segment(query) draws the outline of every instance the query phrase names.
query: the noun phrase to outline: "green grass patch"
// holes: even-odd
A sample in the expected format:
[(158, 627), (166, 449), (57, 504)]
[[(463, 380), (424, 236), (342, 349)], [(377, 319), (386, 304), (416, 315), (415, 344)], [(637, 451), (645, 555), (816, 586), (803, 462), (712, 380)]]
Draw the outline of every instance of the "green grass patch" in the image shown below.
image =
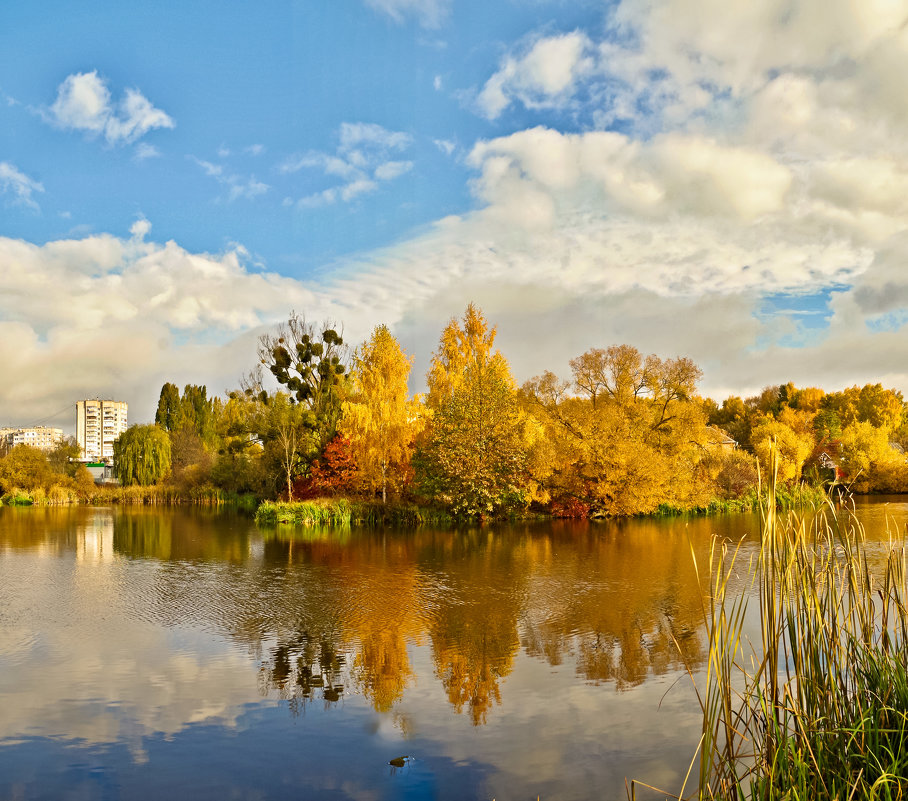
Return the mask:
[[(760, 511), (765, 502), (757, 488), (752, 488), (739, 498), (729, 499), (713, 498), (707, 505), (690, 508), (679, 507), (669, 504), (661, 504), (651, 516), (666, 517), (688, 515), (710, 515)], [(775, 493), (777, 511), (816, 510), (828, 502), (828, 496), (823, 488), (806, 485), (801, 485), (793, 487), (779, 486)]]
[(259, 506), (255, 516), (256, 522), (262, 525), (285, 524), (303, 526), (346, 526), (355, 525), (378, 526), (384, 525), (404, 528), (428, 525), (444, 527), (452, 524), (453, 520), (446, 511), (431, 507), (424, 507), (413, 504), (384, 504), (353, 501), (343, 498), (323, 498), (292, 503), (265, 501)]

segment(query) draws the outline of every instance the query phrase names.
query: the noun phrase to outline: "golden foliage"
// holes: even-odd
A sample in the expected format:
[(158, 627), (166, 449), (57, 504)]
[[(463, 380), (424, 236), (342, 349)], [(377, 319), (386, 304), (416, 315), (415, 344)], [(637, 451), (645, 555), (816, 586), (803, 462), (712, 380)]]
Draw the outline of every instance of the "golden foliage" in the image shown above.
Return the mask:
[(383, 502), (387, 499), (388, 490), (398, 494), (410, 473), (409, 467), (411, 446), (422, 425), (423, 419), (418, 399), (410, 400), (407, 385), (412, 362), (385, 325), (375, 328), (370, 340), (357, 351), (353, 360), (353, 395), (343, 406), (343, 416), (338, 430), (349, 439), (354, 457), (358, 465), (360, 482), (371, 495), (381, 491)]

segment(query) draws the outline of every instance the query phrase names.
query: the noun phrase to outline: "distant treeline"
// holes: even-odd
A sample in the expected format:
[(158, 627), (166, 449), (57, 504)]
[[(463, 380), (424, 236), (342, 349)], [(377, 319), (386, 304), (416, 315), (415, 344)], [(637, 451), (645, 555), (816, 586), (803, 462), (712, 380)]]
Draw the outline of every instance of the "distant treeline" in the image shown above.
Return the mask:
[[(746, 399), (732, 396), (719, 404), (696, 393), (702, 372), (689, 358), (645, 356), (629, 344), (592, 349), (571, 360), (567, 379), (547, 371), (517, 387), (504, 356), (494, 347), (496, 331), (472, 303), (461, 320), (452, 319), (443, 330), (427, 376), (427, 394), (410, 397), (407, 387), (412, 362), (385, 325), (376, 328), (369, 340), (351, 352), (335, 324), (314, 325), (298, 315), (259, 342), (259, 365), (225, 398), (209, 397), (205, 386), (162, 386), (154, 425), (132, 426), (115, 443), (115, 469), (123, 487), (157, 487), (147, 497), (212, 501), (244, 495), (289, 501), (338, 496), (360, 502), (433, 507), (457, 517), (493, 517), (531, 511), (565, 517), (637, 515), (655, 512), (739, 508), (743, 499), (754, 498), (759, 472), (770, 472), (770, 443), (776, 443), (780, 486), (820, 485), (837, 480), (860, 492), (908, 492), (908, 418), (901, 394), (877, 384), (830, 393), (785, 383)], [(57, 502), (91, 499), (97, 491), (69, 444), (48, 456), (21, 446), (0, 456), (0, 494)]]

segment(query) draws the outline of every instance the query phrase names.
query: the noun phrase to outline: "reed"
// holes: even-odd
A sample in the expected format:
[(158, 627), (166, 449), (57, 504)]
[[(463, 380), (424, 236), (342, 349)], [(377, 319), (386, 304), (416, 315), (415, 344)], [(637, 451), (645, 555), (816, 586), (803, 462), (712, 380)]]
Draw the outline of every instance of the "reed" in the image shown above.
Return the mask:
[[(744, 566), (741, 548), (715, 542), (709, 557), (709, 590), (704, 608), (709, 648), (705, 688), (698, 692), (703, 714), (695, 793), (685, 797), (686, 785), (675, 798), (756, 800), (899, 799), (908, 797), (908, 613), (906, 606), (906, 551), (901, 542), (890, 541), (881, 554), (868, 547), (862, 527), (852, 512), (841, 512), (829, 504), (812, 513), (781, 513), (773, 501), (762, 505), (762, 529), (759, 553)], [(759, 603), (759, 635), (746, 636), (745, 623), (750, 603)], [(743, 573), (751, 583), (751, 592), (743, 592), (732, 578)], [(629, 785), (632, 799), (639, 783)]]

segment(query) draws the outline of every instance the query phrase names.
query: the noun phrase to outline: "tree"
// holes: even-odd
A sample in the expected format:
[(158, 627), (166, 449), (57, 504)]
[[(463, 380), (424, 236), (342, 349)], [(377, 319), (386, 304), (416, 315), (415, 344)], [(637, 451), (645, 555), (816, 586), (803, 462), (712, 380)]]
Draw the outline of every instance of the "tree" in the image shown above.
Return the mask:
[(389, 482), (398, 489), (402, 479), (409, 471), (411, 445), (418, 430), (420, 419), (418, 403), (410, 400), (407, 384), (412, 361), (403, 351), (386, 326), (382, 325), (375, 329), (370, 340), (353, 356), (353, 397), (343, 404), (343, 418), (338, 429), (349, 441), (353, 455), (359, 467), (361, 480), (371, 492), (381, 490), (382, 502), (386, 503)]
[(327, 445), (320, 456), (311, 463), (308, 476), (295, 482), (293, 488), (294, 495), (300, 499), (304, 499), (342, 494), (353, 486), (358, 470), (356, 461), (353, 456), (349, 440), (338, 433)]
[(127, 486), (136, 484), (145, 486), (157, 483), (169, 473), (171, 465), (171, 443), (166, 431), (157, 425), (134, 425), (121, 434), (114, 442), (114, 472), (122, 485)]
[(647, 411), (650, 416), (649, 426), (654, 431), (669, 426), (674, 418), (676, 403), (689, 401), (703, 372), (690, 359), (683, 357), (663, 360), (652, 354), (644, 359), (637, 349), (626, 344), (602, 349), (593, 349), (570, 361), (575, 389), (589, 396), (593, 407), (597, 407), (597, 400), (603, 396), (616, 405), (626, 410)]
[[(566, 384), (549, 371), (525, 383), (521, 393), (522, 403), (545, 430), (546, 445), (533, 449), (541, 455), (548, 450), (547, 458), (534, 457), (530, 462), (533, 477), (546, 490), (557, 508), (588, 508), (594, 513), (615, 515), (653, 512), (662, 502), (681, 507), (695, 506), (708, 500), (709, 477), (701, 466), (707, 453), (706, 406), (694, 396), (700, 369), (687, 358), (662, 359), (652, 354), (644, 359), (634, 347), (623, 345), (591, 350), (571, 361), (574, 383)], [(569, 396), (572, 387), (580, 396)]]
[(293, 404), (285, 393), (279, 392), (268, 398), (266, 403), (265, 422), (266, 451), (271, 449), (280, 465), (286, 484), (288, 501), (293, 502), (293, 479), (301, 471), (303, 446), (308, 434), (306, 409), (298, 404)]
[(334, 324), (326, 322), (317, 328), (298, 315), (292, 314), (287, 323), (280, 327), (276, 335), (263, 335), (259, 342), (259, 353), (261, 364), (265, 365), (280, 384), (286, 387), (291, 403), (299, 404), (308, 412), (303, 423), (314, 433), (314, 454), (318, 454), (336, 433), (344, 394), (347, 349)]
[[(453, 319), (444, 331), (429, 374), (430, 394), (435, 400), (427, 441), (413, 461), (417, 471), (417, 483), (423, 493), (449, 506), (455, 514), (468, 516), (485, 515), (523, 504), (527, 454), (523, 434), (524, 422), (507, 362), (498, 351), (490, 352), (495, 330), (489, 331), (481, 312), (470, 303), (465, 314), (463, 330)], [(458, 346), (453, 352), (449, 346), (452, 342)]]
[(791, 483), (800, 479), (803, 466), (813, 449), (815, 440), (809, 431), (798, 433), (785, 423), (768, 417), (753, 427), (752, 439), (754, 451), (759, 461), (764, 476), (770, 477), (773, 469), (773, 443), (778, 455), (778, 482)]
[(524, 422), (507, 362), (500, 353), (491, 351), (495, 330), (490, 330), (481, 312), (471, 303), (465, 313), (462, 327), (453, 319), (444, 330), (428, 376), (432, 416), (427, 438), (414, 460), (417, 471), (417, 483), (423, 493), (446, 504), (456, 515), (481, 516), (524, 504), (526, 452), (522, 434)]
[(61, 441), (50, 451), (45, 455), (52, 471), (60, 475), (64, 475), (70, 478), (75, 478), (81, 465), (79, 461), (81, 451), (74, 436)]
[(207, 448), (213, 448), (217, 440), (216, 429), (217, 405), (214, 398), (207, 398), (207, 387), (203, 385), (189, 385), (185, 386), (180, 402), (180, 409), (178, 423), (175, 430), (185, 430), (194, 432)]
[(181, 409), (179, 388), (174, 384), (167, 381), (162, 387), (155, 416), (155, 424), (169, 432), (174, 431), (179, 425)]
[(429, 372), (426, 377), (428, 386), (427, 405), (430, 409), (435, 409), (451, 397), (455, 389), (463, 379), (469, 364), (485, 364), (495, 359), (503, 359), (498, 352), (492, 353), (492, 348), (496, 334), (494, 326), (490, 329), (480, 309), (470, 302), (465, 312), (462, 327), (453, 317), (442, 332), (438, 348), (434, 354)]
[(54, 479), (51, 467), (44, 452), (34, 447), (21, 444), (13, 447), (0, 461), (0, 496), (15, 489), (30, 491), (49, 486)]
[[(891, 447), (889, 440), (889, 433), (887, 427), (875, 427), (868, 421), (857, 421), (843, 429), (841, 440), (841, 462), (852, 488), (858, 492), (867, 492), (875, 490), (894, 488), (879, 485), (889, 483), (880, 481), (881, 476), (906, 463), (904, 456)], [(899, 491), (905, 487), (897, 487)]]

